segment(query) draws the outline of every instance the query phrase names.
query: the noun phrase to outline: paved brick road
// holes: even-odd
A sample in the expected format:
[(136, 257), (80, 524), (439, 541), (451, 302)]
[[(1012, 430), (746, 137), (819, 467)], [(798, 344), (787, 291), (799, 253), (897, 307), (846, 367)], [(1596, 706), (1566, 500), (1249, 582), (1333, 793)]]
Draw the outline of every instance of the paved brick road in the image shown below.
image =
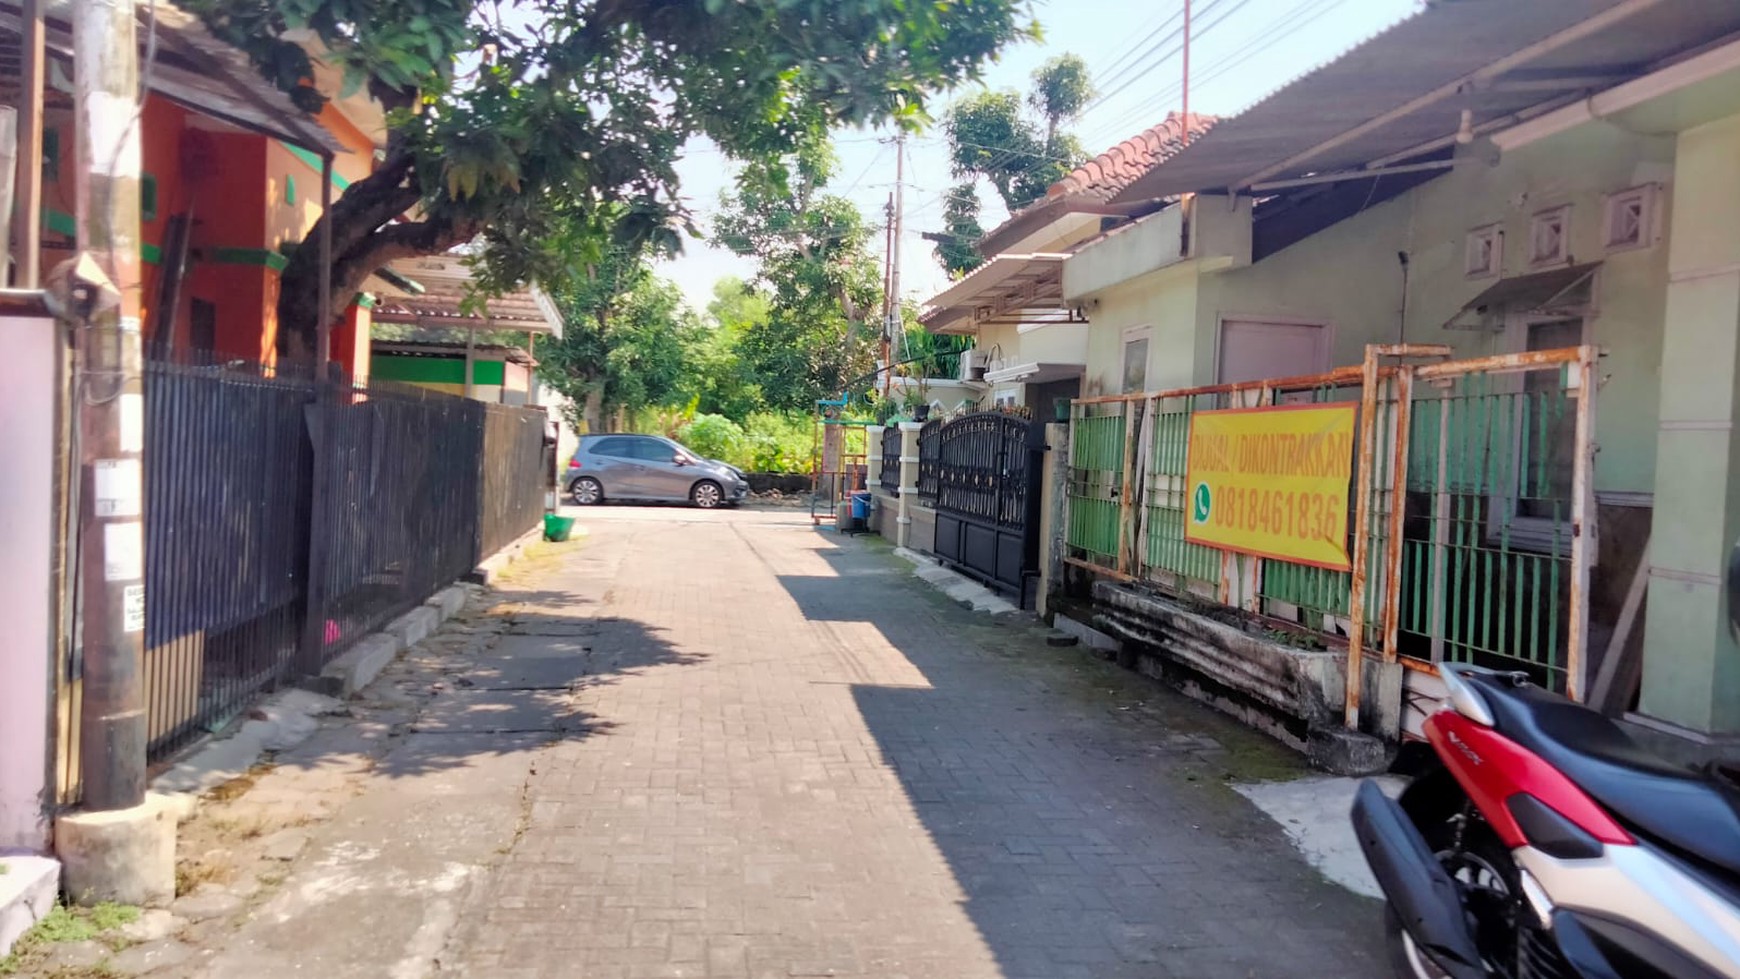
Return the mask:
[(585, 514), (592, 536), (526, 598), (514, 631), (496, 652), (527, 657), (585, 655), (587, 675), (568, 736), (538, 756), (523, 833), (488, 879), (472, 890), (441, 966), (467, 976), (608, 979), (673, 976), (1071, 979), (1075, 977), (1379, 977), (1378, 907), (1324, 882), (1289, 849), (1277, 828), (1223, 785), (1226, 772), (1291, 764), (1256, 738), (1078, 650), (1048, 650), (1035, 628), (992, 624), (927, 592), (886, 549), (814, 531), (800, 515), (614, 508)]

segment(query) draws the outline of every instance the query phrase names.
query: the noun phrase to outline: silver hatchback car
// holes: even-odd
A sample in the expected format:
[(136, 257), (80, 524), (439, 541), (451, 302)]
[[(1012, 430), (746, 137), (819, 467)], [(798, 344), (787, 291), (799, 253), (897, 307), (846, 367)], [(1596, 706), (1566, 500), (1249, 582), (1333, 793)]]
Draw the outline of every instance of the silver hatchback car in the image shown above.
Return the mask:
[(583, 435), (563, 480), (569, 496), (578, 505), (595, 505), (609, 500), (675, 502), (686, 501), (705, 509), (741, 502), (749, 487), (742, 471), (721, 462), (700, 457), (675, 441), (655, 435)]

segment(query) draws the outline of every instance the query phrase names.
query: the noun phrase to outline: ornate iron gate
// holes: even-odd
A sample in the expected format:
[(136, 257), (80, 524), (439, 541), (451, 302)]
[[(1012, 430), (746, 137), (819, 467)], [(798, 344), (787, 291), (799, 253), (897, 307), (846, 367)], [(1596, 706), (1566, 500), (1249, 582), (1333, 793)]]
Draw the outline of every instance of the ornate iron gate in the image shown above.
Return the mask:
[(920, 496), (937, 510), (935, 554), (955, 567), (991, 585), (1015, 593), (1023, 607), (1029, 607), (1037, 574), (1037, 537), (1040, 465), (1032, 458), (1043, 449), (1043, 424), (1000, 412), (982, 412), (939, 424), (921, 434)]

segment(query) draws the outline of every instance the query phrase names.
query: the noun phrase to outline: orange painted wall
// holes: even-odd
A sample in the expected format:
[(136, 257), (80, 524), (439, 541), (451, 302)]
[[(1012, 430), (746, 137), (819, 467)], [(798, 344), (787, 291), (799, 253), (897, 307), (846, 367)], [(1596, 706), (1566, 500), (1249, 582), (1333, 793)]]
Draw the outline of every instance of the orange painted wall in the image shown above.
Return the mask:
[[(154, 214), (143, 215), (141, 235), (147, 257), (141, 268), (146, 341), (152, 342), (165, 327), (175, 348), (190, 346), (193, 301), (209, 302), (215, 310), (215, 353), (269, 363), (276, 359), (278, 272), (262, 263), (263, 254), (306, 236), (319, 216), (320, 173), (276, 140), (215, 125), (176, 104), (152, 95), (141, 116), (142, 173), (157, 180), (157, 205)], [(149, 259), (165, 246), (170, 217), (186, 211), (192, 218), (190, 263), (173, 322), (159, 323), (155, 311), (162, 274), (162, 265)], [(45, 208), (63, 215), (75, 214), (76, 135), (72, 113), (51, 110), (45, 117), (45, 128), (59, 132), (59, 163), (43, 188)], [(349, 151), (335, 157), (334, 172), (346, 180), (359, 180), (373, 170), (373, 143), (329, 105), (319, 118)], [(367, 373), (369, 314), (353, 309), (343, 325), (344, 345), (335, 337), (333, 356), (350, 370)], [(44, 269), (71, 256), (70, 240), (63, 234), (45, 230)], [(197, 174), (186, 174), (185, 165), (204, 160)]]
[(352, 303), (341, 322), (335, 325), (330, 338), (330, 359), (358, 383), (368, 380), (370, 369), (372, 310)]

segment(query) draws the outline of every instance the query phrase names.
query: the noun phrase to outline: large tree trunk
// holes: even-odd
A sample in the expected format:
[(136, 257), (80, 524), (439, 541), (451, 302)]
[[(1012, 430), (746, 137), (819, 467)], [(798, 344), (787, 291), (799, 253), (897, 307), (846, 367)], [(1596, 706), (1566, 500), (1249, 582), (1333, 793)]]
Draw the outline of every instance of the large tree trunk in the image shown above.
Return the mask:
[[(394, 260), (440, 253), (473, 237), (480, 228), (473, 222), (433, 217), (417, 222), (394, 223), (421, 200), (411, 154), (401, 151), (391, 154), (370, 176), (351, 185), (298, 246), (283, 272), (278, 307), (278, 350), (281, 358), (310, 364), (314, 359), (319, 325), (323, 318), (330, 322), (341, 316), (372, 272)], [(319, 243), (324, 224), (332, 227), (331, 309), (319, 310), (319, 287), (322, 270)]]
[(587, 386), (581, 412), (587, 434), (597, 434), (603, 432), (604, 413), (603, 384), (601, 381)]

